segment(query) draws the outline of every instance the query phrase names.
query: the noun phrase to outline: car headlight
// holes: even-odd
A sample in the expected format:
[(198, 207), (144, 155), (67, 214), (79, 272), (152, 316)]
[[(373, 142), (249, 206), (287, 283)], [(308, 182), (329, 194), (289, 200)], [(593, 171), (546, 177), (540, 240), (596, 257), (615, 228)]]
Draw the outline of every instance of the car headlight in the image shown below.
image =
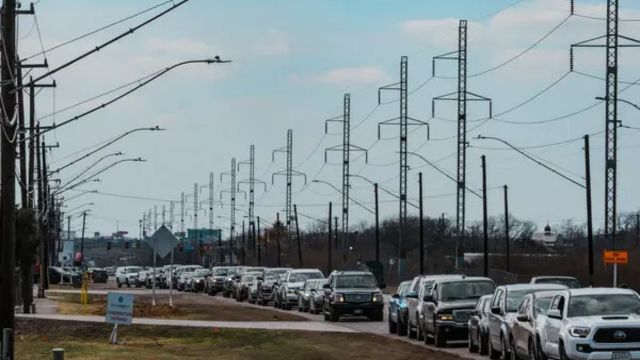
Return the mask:
[(332, 298), (335, 303), (343, 303), (345, 302), (344, 297), (344, 295), (339, 293), (334, 293), (336, 294), (333, 294)]
[(382, 303), (384, 301), (383, 296), (381, 293), (375, 293), (373, 296), (372, 301), (375, 303)]
[(570, 327), (568, 330), (569, 334), (574, 337), (584, 338), (588, 337), (589, 334), (591, 330), (589, 327), (576, 326), (574, 327)]
[(454, 319), (452, 314), (438, 314), (437, 317), (438, 320), (445, 321), (452, 321)]

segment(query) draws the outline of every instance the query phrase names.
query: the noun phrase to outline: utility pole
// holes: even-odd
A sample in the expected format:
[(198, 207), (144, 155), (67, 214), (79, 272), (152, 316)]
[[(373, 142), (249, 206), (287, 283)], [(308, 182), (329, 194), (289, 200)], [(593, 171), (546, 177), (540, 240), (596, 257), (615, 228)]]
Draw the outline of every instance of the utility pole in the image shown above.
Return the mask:
[(261, 266), (261, 257), (260, 230), (260, 218), (261, 217), (257, 216), (257, 258), (258, 266)]
[(185, 223), (184, 225), (185, 217), (185, 193), (183, 192), (181, 192), (181, 212), (180, 227), (180, 231), (183, 235), (184, 238), (185, 227), (184, 229)]
[(15, 327), (14, 311), (15, 291), (14, 281), (15, 259), (15, 180), (16, 142), (6, 140), (13, 138), (17, 130), (17, 121), (13, 121), (15, 117), (16, 105), (15, 89), (16, 63), (16, 0), (4, 0), (2, 8), (0, 22), (2, 26), (2, 59), (0, 66), (0, 79), (2, 83), (0, 93), (4, 110), (1, 119), (2, 131), (4, 135), (0, 141), (0, 182), (2, 186), (0, 190), (0, 238), (2, 239), (0, 247), (0, 293), (4, 294), (0, 298), (0, 329), (9, 329), (7, 349), (9, 357), (13, 358), (13, 331)]
[(49, 228), (48, 230), (49, 223), (47, 216), (49, 209), (49, 194), (48, 190), (49, 186), (48, 179), (48, 168), (46, 158), (46, 143), (42, 141), (40, 150), (41, 160), (41, 180), (40, 184), (42, 189), (41, 212), (41, 234), (42, 238), (41, 243), (41, 268), (44, 268), (44, 275), (42, 282), (43, 291), (49, 288), (48, 270), (49, 266)]
[(486, 158), (484, 154), (481, 157), (482, 166), (483, 192), (483, 235), (484, 251), (483, 272), (485, 277), (489, 277), (489, 271), (488, 264), (489, 260), (488, 251), (488, 226), (487, 203), (487, 192), (486, 169)]
[(489, 117), (491, 117), (491, 100), (485, 97), (467, 91), (467, 20), (460, 20), (458, 30), (458, 50), (438, 56), (433, 59), (433, 76), (436, 76), (436, 60), (452, 60), (457, 61), (458, 66), (457, 87), (457, 91), (434, 98), (432, 104), (432, 117), (435, 117), (435, 101), (457, 101), (457, 119), (458, 123), (457, 134), (457, 177), (456, 181), (457, 185), (456, 194), (456, 233), (457, 239), (455, 269), (461, 269), (464, 264), (464, 248), (466, 204), (465, 196), (466, 194), (466, 150), (468, 143), (466, 139), (467, 107), (467, 101), (485, 101), (489, 102)]
[(392, 90), (399, 91), (400, 95), (399, 108), (399, 117), (384, 121), (378, 124), (378, 139), (380, 139), (380, 126), (385, 125), (390, 125), (399, 126), (399, 155), (400, 159), (399, 164), (399, 220), (398, 257), (398, 272), (399, 278), (404, 278), (404, 265), (406, 258), (406, 248), (405, 250), (406, 238), (407, 208), (407, 185), (408, 159), (407, 155), (408, 143), (408, 126), (429, 126), (426, 122), (409, 117), (408, 112), (408, 60), (407, 56), (402, 56), (400, 64), (400, 81), (396, 83), (379, 88), (378, 93), (378, 103), (381, 104), (381, 90)]
[(376, 238), (375, 259), (378, 264), (380, 261), (380, 243), (379, 220), (379, 206), (378, 187), (378, 183), (375, 183), (374, 186), (375, 208), (375, 240)]
[(294, 212), (294, 216), (296, 232), (297, 247), (298, 257), (299, 267), (301, 268), (303, 267), (302, 250), (301, 245), (301, 239), (299, 227), (297, 211), (297, 206), (295, 203), (293, 206)]
[(214, 224), (214, 214), (213, 210), (214, 204), (214, 173), (210, 171), (209, 182), (209, 229), (213, 234)]
[(173, 225), (175, 221), (174, 214), (174, 210), (175, 204), (173, 200), (171, 200), (170, 203), (170, 212), (169, 223), (169, 227), (172, 231), (173, 233)]
[(327, 247), (328, 251), (327, 266), (327, 274), (330, 274), (332, 270), (332, 216), (332, 202), (329, 202), (328, 217), (328, 232)]
[(163, 204), (162, 207), (162, 226), (166, 226), (166, 211), (165, 204)]
[(343, 114), (325, 121), (325, 134), (328, 134), (328, 124), (331, 122), (341, 122), (343, 126), (342, 134), (343, 136), (343, 141), (342, 145), (333, 146), (325, 150), (325, 164), (327, 161), (327, 151), (342, 151), (342, 234), (342, 252), (346, 255), (349, 245), (349, 207), (350, 175), (350, 156), (351, 152), (358, 151), (365, 153), (365, 161), (368, 162), (368, 155), (367, 150), (358, 146), (351, 145), (350, 140), (350, 94), (345, 94), (343, 98)]
[(80, 254), (81, 254), (80, 262), (80, 266), (83, 267), (84, 267), (84, 240), (85, 236), (86, 218), (86, 209), (83, 213), (83, 222), (82, 229)]
[(264, 186), (264, 190), (266, 193), (266, 183), (263, 181), (255, 179), (255, 147), (252, 143), (250, 146), (250, 155), (248, 161), (242, 161), (238, 163), (238, 170), (240, 170), (240, 165), (244, 164), (249, 166), (249, 179), (238, 182), (238, 188), (240, 184), (249, 183), (249, 209), (248, 213), (249, 219), (249, 225), (250, 237), (254, 253), (255, 253), (256, 249), (255, 219), (255, 183), (262, 183)]
[(281, 239), (280, 241), (281, 233), (280, 213), (278, 211), (276, 218), (276, 225), (278, 226), (277, 231), (276, 237), (277, 245), (277, 266), (280, 267), (281, 265)]
[(508, 198), (508, 186), (504, 184), (503, 188), (504, 192), (504, 200), (505, 218), (504, 223), (505, 221), (505, 236), (506, 258), (506, 271), (510, 273), (510, 230), (509, 221)]
[(419, 220), (420, 222), (419, 227), (420, 249), (419, 253), (420, 255), (420, 274), (423, 275), (425, 274), (424, 267), (424, 245), (425, 247), (424, 240), (424, 229), (423, 206), (423, 176), (422, 172), (419, 172)]
[(157, 230), (158, 226), (158, 216), (157, 205), (154, 205), (153, 212), (153, 220), (154, 218), (153, 227), (153, 231)]
[(243, 219), (242, 224), (242, 247), (241, 252), (242, 264), (244, 267), (245, 263), (245, 247), (246, 243), (245, 232), (245, 222)]
[(338, 249), (338, 217), (336, 216), (334, 216), (334, 240), (335, 248)]
[(40, 283), (38, 287), (38, 291), (37, 298), (45, 298), (45, 289), (47, 284), (48, 272), (44, 265), (44, 249), (45, 245), (44, 232), (44, 218), (42, 214), (44, 214), (44, 200), (43, 196), (44, 192), (43, 187), (43, 176), (40, 152), (41, 152), (39, 129), (39, 124), (36, 128), (36, 135), (35, 139), (36, 145), (37, 178), (38, 190), (37, 204), (38, 214), (38, 228), (41, 235), (40, 248)]
[(286, 152), (286, 169), (276, 172), (272, 174), (272, 183), (273, 185), (275, 176), (286, 176), (286, 191), (285, 210), (287, 238), (287, 251), (291, 247), (292, 219), (292, 176), (303, 176), (305, 185), (307, 182), (306, 175), (293, 169), (293, 133), (291, 129), (288, 129), (287, 134), (287, 143), (286, 147), (274, 150), (272, 153), (272, 161), (275, 160), (275, 154), (278, 152)]
[[(29, 181), (27, 171), (27, 165), (26, 163), (27, 159), (25, 137), (25, 125), (24, 102), (24, 90), (18, 90), (18, 129), (19, 153), (20, 175), (19, 181), (21, 190), (21, 208), (30, 208), (28, 200), (28, 183)], [(16, 69), (17, 73), (16, 81), (19, 88), (22, 89), (22, 68), (18, 62)]]
[(587, 226), (588, 248), (588, 258), (589, 282), (590, 286), (594, 285), (593, 277), (594, 273), (594, 259), (593, 236), (592, 208), (591, 187), (590, 155), (589, 136), (585, 134), (584, 139), (585, 165), (585, 182), (587, 213)]

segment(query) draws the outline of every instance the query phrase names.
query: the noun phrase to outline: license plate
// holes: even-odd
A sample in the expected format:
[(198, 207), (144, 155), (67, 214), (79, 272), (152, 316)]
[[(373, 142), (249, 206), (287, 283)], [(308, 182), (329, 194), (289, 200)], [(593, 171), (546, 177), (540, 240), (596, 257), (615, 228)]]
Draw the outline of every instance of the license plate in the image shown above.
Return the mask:
[(612, 355), (612, 360), (631, 360), (632, 358), (631, 353), (629, 352), (613, 352)]
[[(356, 309), (352, 312), (356, 315), (361, 315), (363, 313), (362, 309)], [(630, 358), (628, 359), (612, 359), (615, 360), (629, 360)]]

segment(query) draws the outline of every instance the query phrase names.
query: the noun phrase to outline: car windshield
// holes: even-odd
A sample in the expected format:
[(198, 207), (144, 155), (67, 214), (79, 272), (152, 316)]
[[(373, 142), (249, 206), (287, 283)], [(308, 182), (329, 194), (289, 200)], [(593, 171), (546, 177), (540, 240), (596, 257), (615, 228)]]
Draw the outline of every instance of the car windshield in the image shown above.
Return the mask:
[(399, 289), (398, 290), (398, 294), (400, 297), (404, 297), (407, 294), (409, 286), (405, 283), (401, 284)]
[(254, 277), (254, 275), (244, 275), (241, 280), (241, 282), (249, 282), (253, 281)]
[(343, 275), (337, 276), (336, 281), (336, 288), (362, 288), (369, 289), (377, 287), (377, 281), (373, 275), (366, 275)]
[(551, 300), (552, 302), (552, 297), (543, 297), (541, 298), (536, 298), (534, 302), (534, 305), (536, 314), (545, 314), (547, 313), (550, 306)]
[(137, 268), (128, 268), (126, 269), (126, 273), (137, 273), (141, 271), (143, 269), (135, 267)]
[(541, 279), (536, 279), (536, 283), (539, 284), (555, 284), (564, 285), (570, 288), (574, 289), (581, 288), (581, 285), (577, 279), (571, 278), (539, 278)]
[(603, 295), (586, 295), (572, 296), (569, 304), (568, 313), (568, 317), (576, 317), (606, 315), (621, 315), (636, 314), (640, 313), (640, 301), (637, 296), (630, 294), (619, 294), (613, 295), (609, 294)]
[(494, 284), (487, 281), (458, 281), (454, 282), (443, 282), (440, 288), (439, 297), (441, 301), (468, 300), (476, 299), (487, 294), (493, 293), (494, 289)]
[(209, 275), (209, 270), (205, 269), (199, 269), (194, 272), (194, 276), (199, 277), (203, 277)]
[(214, 275), (219, 276), (226, 276), (228, 274), (228, 270), (226, 269), (214, 269)]
[(321, 280), (317, 282), (315, 286), (315, 289), (322, 289), (324, 284), (326, 284), (326, 280)]
[(301, 282), (305, 281), (309, 279), (322, 279), (323, 277), (321, 273), (317, 272), (301, 272), (299, 273), (292, 273), (289, 277), (289, 282)]
[(506, 308), (507, 312), (516, 312), (523, 298), (528, 294), (540, 290), (536, 289), (528, 289), (526, 290), (508, 291), (506, 302)]
[(278, 276), (279, 275), (273, 272), (267, 272), (264, 277), (265, 281), (267, 280), (274, 281), (272, 280), (277, 280)]

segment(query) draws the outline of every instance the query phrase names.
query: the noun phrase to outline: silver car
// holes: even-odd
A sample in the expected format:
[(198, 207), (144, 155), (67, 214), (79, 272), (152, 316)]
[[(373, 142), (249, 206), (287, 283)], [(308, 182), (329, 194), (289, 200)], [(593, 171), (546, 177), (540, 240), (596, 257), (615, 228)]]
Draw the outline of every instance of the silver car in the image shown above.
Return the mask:
[(629, 289), (607, 288), (587, 288), (561, 291), (552, 300), (544, 327), (545, 340), (542, 346), (543, 354), (547, 357), (557, 358), (563, 360), (569, 359), (580, 360), (602, 359), (623, 360), (640, 359), (640, 299), (637, 293)]
[(512, 358), (531, 359), (539, 360), (541, 349), (540, 344), (545, 341), (543, 328), (546, 322), (546, 316), (552, 300), (554, 296), (558, 294), (558, 291), (541, 291), (526, 295), (521, 302), (518, 308), (517, 317), (516, 321), (511, 324), (509, 341)]

